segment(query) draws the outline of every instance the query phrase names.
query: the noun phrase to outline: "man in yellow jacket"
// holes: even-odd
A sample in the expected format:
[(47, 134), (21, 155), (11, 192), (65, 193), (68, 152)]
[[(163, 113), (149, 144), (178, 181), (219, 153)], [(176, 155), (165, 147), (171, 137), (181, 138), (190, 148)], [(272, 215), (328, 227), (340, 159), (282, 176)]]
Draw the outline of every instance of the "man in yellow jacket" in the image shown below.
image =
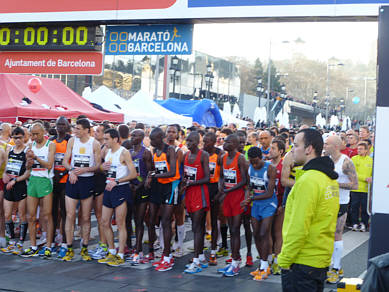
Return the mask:
[(296, 182), (290, 193), (286, 204), (283, 228), (283, 244), (281, 253), (278, 258), (278, 262), (282, 270), (282, 286), (284, 292), (305, 291), (323, 291), (326, 273), (331, 262), (334, 243), (334, 236), (339, 208), (339, 186), (336, 180), (339, 176), (334, 170), (334, 162), (328, 157), (321, 157), (323, 146), (323, 140), (319, 132), (313, 129), (303, 129), (296, 135), (292, 152), (296, 164), (304, 165), (302, 171), (296, 173)]
[[(355, 166), (358, 178), (358, 189), (351, 191), (351, 221), (353, 225), (353, 231), (358, 231), (365, 232), (368, 225), (368, 221), (369, 217), (367, 213), (367, 199), (368, 187), (371, 182), (372, 184), (372, 178), (373, 160), (368, 154), (369, 150), (366, 142), (360, 142), (357, 147), (358, 151), (358, 155), (352, 157), (352, 160)], [(359, 223), (359, 211), (361, 208), (361, 218), (363, 222)]]

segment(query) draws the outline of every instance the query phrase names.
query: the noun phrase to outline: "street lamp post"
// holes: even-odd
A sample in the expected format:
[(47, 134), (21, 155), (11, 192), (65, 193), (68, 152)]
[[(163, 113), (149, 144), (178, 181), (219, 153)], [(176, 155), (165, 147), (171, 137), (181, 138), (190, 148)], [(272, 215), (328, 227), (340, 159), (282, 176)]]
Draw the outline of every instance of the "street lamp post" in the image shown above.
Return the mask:
[(313, 95), (312, 105), (314, 110), (314, 115), (313, 120), (314, 118), (314, 123), (316, 123), (316, 109), (318, 101), (317, 96), (318, 96), (318, 92), (316, 90)]
[(173, 87), (173, 98), (175, 95), (175, 89), (176, 81), (178, 81), (180, 77), (181, 70), (179, 60), (180, 59), (176, 56), (172, 57), (171, 59), (170, 74), (172, 75)]
[(205, 75), (205, 82), (207, 90), (207, 97), (209, 100), (210, 96), (210, 91), (212, 87), (214, 77), (212, 69), (212, 65), (209, 63), (207, 66), (207, 73)]
[(329, 87), (330, 77), (330, 67), (344, 66), (344, 64), (342, 63), (333, 64), (327, 63), (327, 70), (326, 87), (326, 94), (325, 98), (326, 112), (326, 125), (328, 125), (329, 103), (330, 105), (330, 91)]
[(259, 108), (261, 103), (261, 98), (264, 92), (264, 88), (262, 82), (262, 78), (260, 77), (258, 77), (256, 90), (257, 92), (257, 94), (259, 98), (258, 103)]

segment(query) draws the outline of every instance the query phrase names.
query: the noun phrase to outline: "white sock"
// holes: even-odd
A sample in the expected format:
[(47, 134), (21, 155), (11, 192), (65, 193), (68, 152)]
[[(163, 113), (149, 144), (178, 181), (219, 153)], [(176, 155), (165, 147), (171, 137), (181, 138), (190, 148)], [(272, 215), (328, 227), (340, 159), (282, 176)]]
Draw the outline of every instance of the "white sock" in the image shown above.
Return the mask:
[(55, 243), (53, 243), (55, 242), (51, 243), (51, 248), (55, 247)]
[(178, 245), (182, 250), (183, 248), (183, 246), (186, 233), (185, 229), (185, 225), (180, 225), (178, 226), (177, 227), (178, 244)]
[(42, 232), (41, 240), (42, 239), (46, 239), (47, 233), (48, 232)]
[(260, 263), (261, 263), (260, 267), (260, 270), (266, 270), (269, 266), (269, 265), (268, 261), (263, 261), (261, 258)]
[(62, 243), (61, 247), (66, 248), (67, 248), (67, 244), (66, 243)]
[(160, 246), (163, 251), (164, 248), (164, 241), (163, 232), (162, 223), (160, 223), (159, 234), (159, 238)]
[(109, 249), (109, 253), (113, 255), (116, 255), (117, 252), (116, 249)]
[(274, 263), (277, 264), (278, 264), (278, 260), (276, 256), (274, 259)]
[(37, 250), (37, 246), (32, 246), (30, 247), (34, 250)]
[(205, 261), (205, 255), (204, 254), (200, 254), (199, 257), (200, 262), (201, 261)]
[(273, 259), (272, 254), (269, 254), (268, 257), (267, 261), (268, 263), (272, 263)]
[(211, 250), (211, 255), (216, 255), (216, 250)]
[(164, 261), (166, 262), (170, 262), (170, 257), (168, 257), (164, 256)]
[(173, 257), (172, 253), (169, 254), (169, 259), (172, 259)]
[(333, 268), (336, 269), (340, 269), (341, 267), (341, 260), (343, 249), (343, 242), (342, 240), (340, 241), (335, 241), (334, 243), (333, 260)]
[(200, 259), (198, 258), (193, 258), (193, 263), (196, 263), (194, 264), (199, 265), (200, 263)]
[(232, 266), (234, 267), (238, 267), (239, 265), (239, 261), (233, 260), (232, 261)]
[(119, 253), (117, 254), (122, 260), (124, 258), (124, 254), (123, 253)]

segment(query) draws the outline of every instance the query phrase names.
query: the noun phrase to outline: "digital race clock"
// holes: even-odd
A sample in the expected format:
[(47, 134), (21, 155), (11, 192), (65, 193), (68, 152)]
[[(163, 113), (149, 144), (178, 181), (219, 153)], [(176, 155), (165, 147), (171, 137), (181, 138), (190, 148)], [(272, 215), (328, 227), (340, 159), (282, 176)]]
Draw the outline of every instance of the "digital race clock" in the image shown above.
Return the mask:
[(19, 24), (0, 24), (0, 51), (77, 51), (84, 50), (89, 51), (93, 50), (97, 51), (101, 50), (102, 40), (103, 35), (99, 26), (83, 25), (55, 25), (51, 24), (45, 25), (26, 25), (22, 26)]

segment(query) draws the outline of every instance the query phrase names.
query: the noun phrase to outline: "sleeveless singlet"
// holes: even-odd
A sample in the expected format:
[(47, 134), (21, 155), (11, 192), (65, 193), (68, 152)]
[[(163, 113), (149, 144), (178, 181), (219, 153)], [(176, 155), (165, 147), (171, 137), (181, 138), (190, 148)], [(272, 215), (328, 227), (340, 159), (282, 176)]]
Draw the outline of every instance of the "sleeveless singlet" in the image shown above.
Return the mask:
[[(91, 167), (95, 166), (93, 147), (94, 138), (90, 137), (89, 139), (86, 143), (82, 143), (79, 138), (75, 137), (72, 153), (71, 164), (72, 168), (75, 167)], [(90, 177), (94, 175), (94, 172), (87, 172), (78, 176), (82, 177)]]
[(210, 183), (216, 183), (219, 181), (220, 175), (220, 165), (218, 165), (218, 157), (221, 151), (221, 150), (217, 148), (214, 154), (210, 155), (209, 158), (210, 179)]
[(223, 158), (223, 167), (224, 183), (226, 188), (228, 189), (233, 187), (236, 185), (241, 182), (241, 174), (239, 169), (238, 160), (240, 153), (241, 152), (237, 152), (231, 163), (232, 164), (227, 165), (227, 163), (228, 153), (225, 154)]
[(135, 156), (135, 152), (132, 148), (130, 151), (132, 157), (133, 163), (135, 167), (137, 174), (137, 178), (132, 180), (131, 179), (131, 183), (137, 185), (144, 180), (147, 176), (147, 170), (146, 165), (143, 159), (143, 156), (146, 149), (146, 147), (142, 145), (141, 148), (141, 149)]
[(15, 153), (15, 147), (12, 147), (8, 155), (8, 159), (7, 164), (5, 168), (5, 171), (10, 177), (15, 178), (20, 176), (24, 174), (26, 170), (26, 153), (27, 147), (26, 147), (19, 153)]
[[(249, 168), (250, 185), (254, 193), (254, 196), (260, 196), (265, 194), (268, 188), (268, 183), (269, 183), (267, 171), (269, 166), (272, 163), (269, 161), (265, 161), (264, 166), (260, 169), (259, 170), (255, 169), (251, 164)], [(267, 199), (261, 200), (254, 200), (253, 203), (266, 203), (273, 202), (275, 201), (277, 205), (277, 200), (275, 190), (272, 197)]]
[[(345, 174), (343, 172), (343, 164), (346, 158), (347, 160), (348, 158), (346, 155), (342, 154), (335, 165), (335, 171), (337, 172), (339, 176), (337, 180), (338, 183), (350, 183), (349, 177)], [(342, 204), (348, 204), (350, 200), (350, 190), (339, 188), (339, 203)]]
[[(166, 173), (170, 171), (170, 165), (167, 159), (167, 150), (169, 147), (169, 145), (165, 145), (163, 150), (160, 156), (157, 156), (156, 150), (153, 156), (153, 159), (156, 173), (159, 174)], [(166, 178), (157, 178), (158, 182), (162, 184), (166, 184), (177, 180), (180, 179), (179, 169), (177, 161), (176, 168), (176, 174), (174, 177)]]
[[(107, 183), (110, 181), (115, 181), (116, 179), (120, 179), (129, 175), (129, 171), (127, 165), (123, 165), (120, 161), (120, 157), (123, 151), (127, 151), (126, 150), (125, 148), (121, 146), (117, 151), (113, 153), (111, 149), (109, 149), (105, 159), (106, 162), (111, 162), (111, 166), (107, 174)], [(120, 185), (129, 184), (128, 180), (127, 182), (122, 182), (118, 184)]]
[[(34, 160), (34, 162), (32, 168), (31, 176), (39, 177), (52, 178), (54, 175), (54, 171), (53, 167), (49, 170), (40, 165), (38, 161)], [(49, 150), (49, 146), (51, 142), (47, 140), (43, 147), (39, 148), (36, 147), (36, 142), (34, 141), (32, 145), (31, 149), (34, 153), (36, 156), (45, 161), (48, 161)]]
[(54, 171), (59, 172), (60, 174), (60, 178), (59, 183), (66, 183), (68, 176), (67, 172), (65, 175), (61, 174), (66, 172), (65, 166), (64, 168), (63, 163), (63, 159), (66, 152), (68, 140), (72, 137), (70, 135), (66, 135), (63, 141), (58, 143), (57, 138), (56, 138), (51, 141), (54, 142), (56, 146), (56, 150), (54, 164)]

